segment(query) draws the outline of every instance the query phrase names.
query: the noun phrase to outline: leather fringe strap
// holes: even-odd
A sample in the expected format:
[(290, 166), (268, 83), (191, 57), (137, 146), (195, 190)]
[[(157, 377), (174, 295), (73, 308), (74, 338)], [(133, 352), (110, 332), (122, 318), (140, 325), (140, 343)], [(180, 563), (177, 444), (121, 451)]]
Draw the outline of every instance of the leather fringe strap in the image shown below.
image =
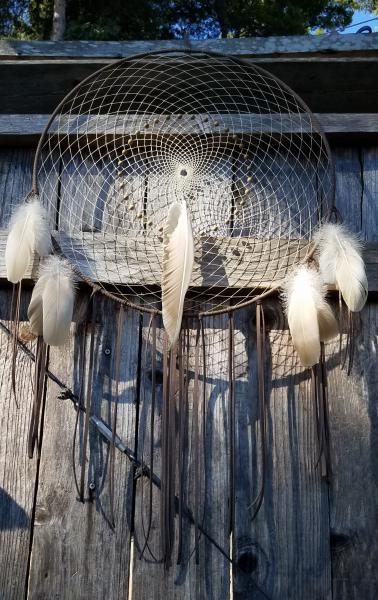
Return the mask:
[(228, 368), (229, 390), (229, 451), (230, 455), (229, 472), (229, 499), (228, 522), (228, 527), (229, 535), (234, 530), (235, 504), (235, 389), (234, 366), (234, 315), (231, 310), (228, 314), (228, 332), (229, 336), (228, 353)]
[(182, 562), (183, 542), (183, 514), (184, 492), (184, 467), (185, 451), (186, 427), (186, 413), (188, 404), (189, 348), (189, 330), (186, 318), (181, 331), (179, 342), (179, 354), (178, 359), (179, 373), (178, 424), (179, 428), (178, 433), (179, 438), (178, 461), (178, 541), (177, 562), (178, 566)]
[(265, 378), (265, 343), (266, 333), (264, 312), (261, 302), (256, 302), (256, 337), (257, 359), (258, 383), (258, 396), (259, 410), (260, 432), (261, 454), (261, 481), (260, 488), (255, 498), (249, 508), (251, 511), (251, 520), (254, 520), (260, 510), (264, 497), (266, 477), (267, 449), (266, 411)]
[(321, 352), (319, 364), (311, 368), (311, 383), (316, 424), (317, 435), (319, 447), (319, 453), (316, 462), (316, 467), (320, 464), (321, 477), (328, 481), (331, 474), (330, 452), (329, 443), (329, 422), (328, 399), (328, 393), (326, 369), (325, 359), (324, 344), (321, 342)]
[(199, 521), (200, 487), (200, 443), (199, 420), (200, 399), (199, 390), (199, 368), (200, 346), (200, 335), (201, 323), (198, 319), (197, 326), (195, 348), (194, 371), (193, 403), (192, 412), (192, 422), (193, 434), (192, 438), (193, 448), (192, 453), (193, 457), (194, 477), (194, 507), (195, 551), (195, 560), (196, 564), (199, 564)]
[(33, 404), (28, 437), (28, 457), (33, 459), (35, 444), (37, 442), (40, 429), (40, 419), (42, 400), (44, 394), (46, 379), (47, 347), (43, 340), (42, 335), (37, 338), (34, 372)]
[(163, 400), (162, 423), (162, 454), (161, 511), (161, 523), (162, 533), (161, 538), (163, 559), (165, 568), (169, 568), (173, 549), (174, 539), (175, 495), (176, 448), (176, 402), (175, 398), (176, 394), (176, 346), (168, 350), (168, 342), (166, 334), (164, 338), (163, 363)]
[(76, 465), (76, 460), (75, 456), (77, 435), (80, 418), (84, 415), (85, 411), (84, 400), (83, 402), (84, 392), (85, 370), (86, 362), (87, 330), (87, 322), (85, 321), (81, 325), (81, 339), (80, 350), (79, 373), (80, 373), (79, 386), (77, 397), (77, 404), (75, 405), (76, 411), (76, 415), (72, 448), (72, 462), (74, 479), (77, 492), (80, 497), (80, 488), (77, 476)]
[(118, 314), (116, 335), (115, 354), (115, 371), (114, 375), (115, 383), (115, 390), (113, 398), (114, 408), (113, 406), (112, 429), (112, 438), (110, 446), (110, 458), (109, 469), (110, 473), (109, 480), (110, 518), (112, 527), (115, 528), (114, 497), (114, 481), (115, 459), (115, 443), (116, 437), (117, 417), (119, 397), (119, 390), (120, 368), (122, 348), (122, 342), (124, 319), (124, 309), (123, 305), (120, 305)]
[(81, 473), (80, 478), (79, 495), (80, 501), (84, 503), (84, 493), (86, 469), (87, 451), (89, 432), (89, 425), (91, 413), (92, 392), (94, 361), (94, 351), (95, 329), (97, 310), (97, 302), (96, 291), (93, 291), (91, 298), (91, 304), (92, 312), (90, 326), (90, 338), (89, 363), (87, 377), (85, 412), (84, 426), (82, 451)]
[[(150, 330), (152, 330), (151, 366), (151, 401), (150, 424), (150, 443), (149, 454), (150, 464), (148, 482), (148, 490), (149, 494), (148, 501), (148, 514), (147, 529), (144, 535), (144, 543), (139, 556), (140, 560), (142, 558), (147, 547), (154, 561), (158, 562), (153, 553), (149, 545), (149, 540), (152, 524), (153, 500), (153, 482), (151, 474), (154, 468), (154, 437), (155, 415), (156, 393), (156, 320), (157, 316), (154, 312), (150, 318), (147, 340), (147, 345), (148, 345), (150, 334)], [(143, 479), (141, 483), (142, 487), (141, 501), (142, 499), (142, 511), (144, 506), (143, 487)], [(144, 461), (142, 458), (142, 475), (143, 473)]]

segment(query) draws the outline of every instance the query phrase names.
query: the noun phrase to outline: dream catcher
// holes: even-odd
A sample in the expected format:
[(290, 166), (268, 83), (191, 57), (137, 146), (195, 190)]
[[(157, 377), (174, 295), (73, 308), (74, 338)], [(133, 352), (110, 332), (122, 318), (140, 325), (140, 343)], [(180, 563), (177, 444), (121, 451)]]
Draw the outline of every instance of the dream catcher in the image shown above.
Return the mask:
[[(14, 284), (13, 321), (16, 341), (21, 282), (35, 252), (40, 257), (40, 269), (28, 312), (32, 332), (38, 336), (34, 383), (34, 402), (28, 450), (31, 456), (38, 436), (42, 388), (48, 346), (65, 343), (73, 315), (75, 288), (82, 281), (92, 289), (88, 306), (89, 336), (88, 375), (82, 470), (79, 485), (81, 499), (84, 494), (85, 462), (93, 371), (93, 332), (101, 293), (119, 305), (114, 379), (119, 380), (121, 333), (125, 310), (137, 310), (149, 320), (146, 344), (151, 355), (152, 428), (157, 384), (163, 387), (162, 425), (161, 514), (161, 560), (170, 565), (177, 513), (182, 536), (185, 421), (189, 393), (193, 408), (193, 448), (195, 496), (201, 484), (205, 430), (197, 425), (199, 411), (206, 412), (206, 366), (213, 348), (205, 342), (204, 324), (210, 315), (228, 315), (228, 346), (229, 416), (230, 527), (232, 531), (235, 417), (234, 396), (234, 314), (240, 307), (255, 304), (259, 405), (263, 468), (266, 454), (264, 367), (265, 337), (264, 301), (269, 295), (281, 293), (294, 346), (311, 379), (317, 418), (321, 472), (326, 477), (329, 472), (326, 383), (323, 343), (339, 334), (340, 325), (326, 298), (326, 283), (335, 286), (348, 310), (349, 331), (353, 329), (353, 314), (362, 309), (367, 297), (367, 282), (358, 240), (346, 231), (335, 208), (333, 168), (328, 144), (309, 108), (283, 83), (259, 67), (232, 57), (202, 52), (176, 51), (143, 54), (106, 66), (79, 84), (56, 108), (40, 140), (35, 159), (32, 191), (12, 217), (6, 252), (8, 279)], [(113, 461), (117, 427), (117, 399), (112, 414), (110, 450)], [(150, 480), (149, 504), (154, 474), (152, 439), (150, 461), (139, 465)], [(189, 515), (196, 527), (196, 558), (201, 527), (198, 507)], [(256, 498), (251, 498), (252, 519), (263, 502), (263, 483)], [(157, 348), (157, 329), (161, 316), (165, 332), (162, 348)], [(157, 381), (157, 352), (162, 355), (162, 382)], [(142, 555), (147, 548), (151, 522), (149, 518)], [(113, 468), (109, 469), (112, 495), (115, 485)], [(189, 330), (196, 331), (194, 345), (190, 340)], [(350, 334), (349, 363), (353, 354)]]

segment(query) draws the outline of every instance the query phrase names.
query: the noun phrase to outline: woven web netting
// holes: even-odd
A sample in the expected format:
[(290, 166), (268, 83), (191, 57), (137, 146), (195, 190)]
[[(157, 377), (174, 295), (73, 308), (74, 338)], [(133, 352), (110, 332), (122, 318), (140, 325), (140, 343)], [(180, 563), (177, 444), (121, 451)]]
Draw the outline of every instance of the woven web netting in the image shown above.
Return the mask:
[(120, 299), (131, 299), (145, 309), (159, 310), (161, 298), (162, 229), (171, 203), (185, 201), (189, 209), (195, 243), (195, 266), (186, 301), (191, 311), (220, 310), (227, 306), (237, 307), (275, 286), (311, 251), (311, 237), (319, 222), (326, 217), (333, 202), (333, 174), (328, 145), (310, 111), (294, 92), (272, 75), (252, 64), (231, 57), (197, 52), (159, 52), (125, 59), (101, 69), (77, 86), (58, 107), (42, 139), (36, 163), (41, 199), (55, 218), (55, 239), (60, 251), (80, 273)]

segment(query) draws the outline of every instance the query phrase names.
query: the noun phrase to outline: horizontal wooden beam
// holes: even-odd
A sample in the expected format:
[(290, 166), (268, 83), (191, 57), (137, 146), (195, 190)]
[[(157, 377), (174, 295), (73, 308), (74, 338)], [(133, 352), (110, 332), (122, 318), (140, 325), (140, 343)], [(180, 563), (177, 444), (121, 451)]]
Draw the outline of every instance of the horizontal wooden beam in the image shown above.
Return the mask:
[[(94, 136), (102, 135), (107, 132), (113, 135), (128, 135), (140, 130), (139, 138), (144, 134), (148, 136), (158, 134), (180, 135), (198, 133), (204, 134), (222, 132), (224, 127), (228, 127), (235, 133), (258, 133), (265, 132), (275, 134), (279, 134), (287, 132), (305, 132), (310, 130), (310, 117), (305, 114), (299, 116), (277, 115), (246, 115), (234, 118), (230, 115), (218, 115), (214, 114), (209, 121), (209, 115), (182, 115), (178, 118), (173, 118), (168, 122), (165, 115), (160, 115), (158, 123), (151, 122), (147, 131), (144, 127), (149, 118), (134, 116), (81, 116), (77, 119), (70, 119), (65, 122), (61, 119), (59, 123), (59, 135), (75, 135), (79, 133)], [(378, 113), (317, 113), (316, 116), (323, 130), (332, 140), (336, 135), (338, 140), (351, 134), (362, 137), (376, 135), (378, 140)], [(0, 142), (22, 141), (26, 139), (30, 141), (36, 141), (43, 131), (49, 119), (49, 115), (12, 114), (6, 115), (0, 115)], [(214, 122), (219, 122), (223, 127), (214, 126)], [(52, 128), (52, 132), (57, 130)]]
[[(305, 254), (304, 248), (298, 249), (297, 241), (256, 239), (250, 238), (219, 238), (197, 239), (195, 243), (195, 263), (191, 283), (194, 288), (216, 287), (237, 289), (268, 288), (272, 285), (272, 276), (276, 285), (280, 278), (284, 277), (289, 266), (299, 261)], [(54, 239), (59, 245), (64, 256), (76, 264), (80, 271), (89, 278), (113, 285), (141, 288), (145, 286), (158, 287), (161, 279), (161, 239), (150, 236), (133, 238), (127, 237), (118, 239), (115, 247), (114, 237), (101, 233), (95, 234), (83, 232), (81, 243), (71, 239), (61, 232), (53, 232)], [(378, 242), (367, 242), (364, 249), (365, 260), (370, 292), (378, 292)], [(0, 282), (6, 279), (4, 254), (7, 235), (7, 230), (0, 230)], [(37, 258), (27, 273), (26, 280), (36, 279), (38, 270)]]
[[(278, 58), (255, 57), (251, 62), (259, 64), (285, 82), (303, 98), (314, 112), (341, 113), (374, 113), (377, 109), (378, 79), (376, 75), (378, 68), (378, 56), (370, 57), (357, 56), (348, 58), (335, 56), (331, 58), (306, 57), (301, 58), (292, 57)], [(27, 114), (51, 113), (57, 105), (70, 90), (87, 76), (114, 59), (67, 59), (50, 59), (44, 60), (0, 60), (0, 81), (7, 83), (2, 86), (0, 98), (0, 114), (22, 113)]]
[[(190, 41), (190, 47), (195, 50), (206, 50), (242, 56), (287, 55), (317, 54), (348, 53), (369, 53), (378, 51), (378, 33), (368, 35), (360, 34), (343, 34), (334, 33), (318, 36), (284, 36), (256, 37), (233, 39), (217, 39), (194, 41)], [(72, 41), (62, 42), (1, 40), (0, 45), (0, 58), (31, 58), (52, 57), (57, 58), (66, 57), (77, 58), (90, 57), (95, 58), (99, 57), (118, 58), (157, 50), (184, 49), (188, 47), (188, 42), (181, 40), (134, 41), (110, 41), (106, 42), (86, 41)]]

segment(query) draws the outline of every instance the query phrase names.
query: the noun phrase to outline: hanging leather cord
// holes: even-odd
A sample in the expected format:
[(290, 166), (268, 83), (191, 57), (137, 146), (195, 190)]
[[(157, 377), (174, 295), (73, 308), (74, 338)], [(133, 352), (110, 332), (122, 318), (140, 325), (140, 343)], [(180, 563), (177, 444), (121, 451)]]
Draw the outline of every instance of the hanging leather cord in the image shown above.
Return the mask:
[(267, 448), (267, 444), (266, 439), (267, 435), (266, 426), (266, 408), (265, 385), (265, 341), (266, 333), (264, 312), (261, 302), (256, 302), (256, 335), (257, 357), (258, 383), (259, 411), (261, 451), (261, 480), (260, 489), (252, 503), (250, 505), (248, 510), (252, 511), (250, 520), (254, 520), (260, 510), (264, 496), (266, 476)]
[(317, 437), (319, 446), (318, 455), (315, 465), (315, 469), (320, 464), (321, 477), (328, 480), (331, 473), (329, 441), (329, 425), (328, 402), (328, 392), (326, 370), (324, 344), (321, 343), (320, 363), (311, 368), (311, 384), (316, 424)]
[(79, 493), (80, 501), (84, 503), (84, 493), (87, 455), (87, 448), (89, 433), (89, 426), (91, 410), (93, 377), (94, 359), (94, 350), (95, 330), (97, 311), (97, 300), (95, 290), (92, 295), (92, 313), (90, 327), (90, 339), (89, 362), (87, 378), (86, 401), (86, 411), (85, 415), (83, 439), (82, 456), (82, 462), (80, 482)]
[(199, 425), (199, 366), (200, 344), (200, 320), (198, 320), (197, 325), (195, 347), (194, 372), (193, 403), (192, 413), (193, 441), (194, 484), (194, 510), (195, 532), (195, 560), (196, 564), (199, 564), (199, 528), (200, 476), (200, 458)]
[(79, 482), (77, 477), (75, 453), (78, 428), (80, 416), (85, 410), (84, 401), (83, 403), (84, 387), (85, 376), (86, 358), (87, 332), (87, 324), (85, 321), (82, 326), (82, 330), (80, 352), (79, 372), (80, 374), (79, 387), (77, 401), (77, 406), (72, 449), (72, 462), (75, 485), (78, 495), (80, 496)]
[(170, 567), (174, 538), (174, 514), (175, 492), (175, 470), (176, 466), (175, 445), (176, 426), (175, 419), (176, 353), (175, 347), (168, 349), (168, 341), (166, 335), (164, 340), (163, 361), (163, 403), (162, 426), (162, 484), (161, 507), (162, 541), (162, 549), (165, 568)]
[(342, 295), (340, 291), (338, 291), (338, 295), (339, 317), (339, 351), (340, 363), (341, 365), (342, 357), (342, 349), (343, 335), (344, 321), (343, 304)]
[(349, 338), (350, 342), (349, 343), (349, 357), (347, 370), (347, 374), (350, 375), (352, 371), (354, 361), (355, 343), (355, 314), (348, 310), (348, 324)]
[(316, 429), (318, 444), (318, 454), (315, 463), (315, 467), (316, 469), (320, 463), (320, 470), (322, 478), (326, 477), (326, 466), (324, 450), (325, 445), (324, 426), (324, 412), (321, 399), (321, 385), (319, 381), (319, 373), (320, 365), (314, 365), (311, 369), (311, 386), (316, 425)]
[(188, 370), (185, 371), (186, 364), (185, 359), (186, 341), (188, 328), (186, 322), (182, 328), (179, 340), (178, 360), (179, 366), (179, 408), (178, 412), (179, 426), (178, 476), (178, 497), (179, 501), (178, 512), (178, 538), (177, 565), (181, 564), (182, 559), (183, 537), (183, 490), (184, 468), (184, 452), (185, 430), (186, 393)]
[(118, 316), (116, 336), (115, 357), (115, 372), (114, 376), (115, 380), (115, 390), (113, 399), (114, 403), (112, 425), (112, 439), (110, 447), (110, 460), (109, 467), (110, 471), (109, 484), (110, 516), (112, 527), (115, 528), (114, 497), (115, 452), (115, 445), (119, 396), (120, 365), (121, 361), (123, 328), (124, 320), (124, 307), (120, 304)]
[(202, 526), (204, 526), (206, 510), (207, 486), (207, 467), (206, 436), (206, 398), (207, 400), (206, 391), (207, 370), (206, 361), (206, 351), (205, 334), (203, 320), (201, 317), (200, 322), (201, 329), (202, 351), (202, 362), (203, 384), (202, 388), (203, 392), (202, 397), (202, 443), (203, 461), (204, 483), (204, 491), (203, 495), (204, 501), (204, 509), (202, 521)]
[[(133, 451), (124, 444), (117, 436), (115, 444), (117, 449), (126, 456), (130, 463), (140, 470), (141, 475), (149, 477), (154, 485), (161, 491), (162, 487), (161, 479), (151, 470), (145, 464), (143, 470), (141, 461), (137, 459)], [(53, 373), (48, 369), (46, 369), (46, 377), (52, 381), (62, 390), (60, 398), (71, 400), (76, 411), (80, 413), (86, 414), (86, 408), (83, 402), (80, 403), (78, 395), (74, 394), (72, 390)], [(209, 534), (200, 523), (198, 527), (200, 532), (209, 542), (227, 561), (238, 569), (238, 565), (210, 534)], [(90, 419), (91, 422), (105, 439), (110, 442), (112, 438), (112, 432), (102, 420), (94, 415)], [(17, 342), (19, 348), (31, 361), (35, 362), (36, 358), (32, 351), (19, 339)], [(183, 503), (182, 510), (182, 514), (190, 523), (194, 524), (194, 519), (191, 510)], [(0, 321), (0, 328), (10, 339), (13, 335), (11, 330)], [(255, 581), (253, 584), (261, 593), (265, 598), (269, 598), (266, 594)], [(176, 496), (175, 501), (175, 508), (177, 514), (178, 512), (179, 500)], [(187, 362), (187, 368), (189, 371), (189, 366)]]
[(168, 456), (169, 460), (169, 494), (168, 498), (169, 504), (169, 560), (167, 566), (170, 566), (174, 540), (175, 510), (175, 492), (176, 470), (176, 405), (177, 385), (178, 383), (176, 370), (177, 358), (177, 343), (174, 348), (171, 349), (170, 359), (170, 377), (169, 402), (170, 406), (169, 411), (169, 452)]
[[(154, 437), (155, 415), (156, 389), (156, 321), (157, 315), (155, 314), (151, 314), (148, 330), (146, 347), (148, 346), (150, 335), (150, 331), (152, 328), (152, 345), (151, 368), (151, 400), (150, 423), (150, 447), (149, 451), (150, 457), (150, 466), (151, 472), (153, 472), (154, 466)], [(149, 545), (149, 540), (152, 524), (153, 496), (153, 482), (151, 476), (149, 479), (148, 517), (147, 526), (147, 531), (144, 532), (144, 544), (140, 552), (139, 558), (142, 558), (147, 547), (155, 562), (159, 562), (157, 558), (154, 555)], [(144, 498), (143, 496), (143, 481), (141, 499), (142, 503), (141, 510), (143, 528), (144, 530), (143, 517)], [(142, 470), (144, 467), (144, 459), (142, 453)], [(144, 402), (145, 400), (145, 393), (144, 395)]]
[(228, 332), (229, 336), (228, 353), (228, 368), (229, 390), (229, 419), (230, 423), (229, 428), (229, 450), (230, 454), (229, 477), (229, 500), (228, 531), (230, 535), (234, 528), (234, 522), (235, 512), (234, 508), (235, 500), (235, 392), (234, 369), (234, 316), (231, 310), (228, 314)]
[(325, 347), (323, 341), (321, 344), (320, 366), (321, 382), (321, 391), (323, 418), (323, 451), (325, 467), (324, 472), (324, 477), (329, 481), (332, 472), (331, 469), (329, 435), (329, 416), (328, 393), (328, 388), (325, 353)]
[(44, 392), (46, 371), (46, 367), (47, 347), (40, 335), (37, 339), (36, 357), (34, 373), (34, 379), (33, 402), (32, 413), (29, 427), (28, 442), (28, 457), (33, 459), (35, 444), (38, 438), (40, 419), (41, 405)]

